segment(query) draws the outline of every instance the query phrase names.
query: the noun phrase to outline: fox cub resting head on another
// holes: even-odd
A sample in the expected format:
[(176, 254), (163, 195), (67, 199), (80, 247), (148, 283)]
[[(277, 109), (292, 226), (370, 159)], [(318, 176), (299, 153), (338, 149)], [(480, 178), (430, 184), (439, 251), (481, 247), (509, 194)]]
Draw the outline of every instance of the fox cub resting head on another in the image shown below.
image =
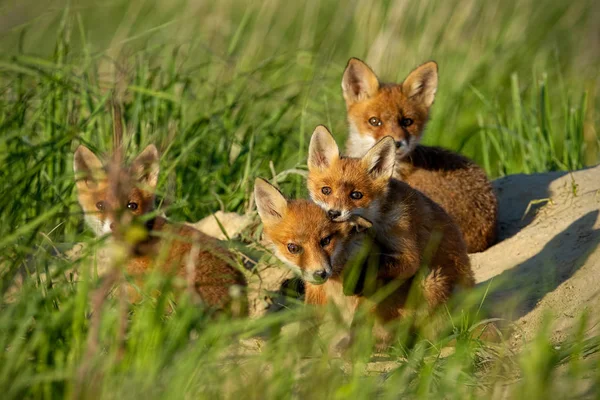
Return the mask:
[(388, 250), (387, 258), (390, 263), (381, 263), (379, 277), (390, 279), (408, 279), (414, 276), (422, 266), (426, 266), (429, 272), (423, 282), (424, 294), (430, 306), (436, 306), (446, 301), (457, 284), (472, 286), (474, 281), (466, 248), (460, 231), (452, 219), (441, 207), (417, 190), (402, 182), (392, 178), (396, 147), (392, 138), (386, 137), (373, 146), (362, 158), (341, 157), (335, 140), (325, 127), (319, 125), (314, 132), (310, 143), (308, 164), (309, 168), (308, 187), (312, 199), (324, 209), (332, 221), (344, 221), (355, 216), (361, 216), (372, 222), (376, 240)]
[[(131, 254), (125, 269), (140, 285), (153, 268), (159, 268), (164, 273), (178, 275), (185, 278), (193, 290), (207, 306), (217, 309), (229, 309), (235, 314), (242, 314), (246, 312), (246, 303), (243, 289), (246, 285), (244, 276), (235, 266), (235, 257), (216, 240), (188, 226), (171, 223), (162, 217), (157, 216), (146, 221), (144, 227), (147, 236), (133, 244)], [(129, 167), (116, 166), (116, 171), (104, 166), (100, 159), (86, 147), (80, 145), (74, 155), (74, 171), (77, 177), (76, 185), (79, 202), (84, 211), (86, 222), (98, 236), (110, 233), (116, 233), (118, 229), (125, 229), (139, 217), (154, 211), (155, 192), (159, 171), (159, 156), (155, 145), (149, 145), (133, 161)], [(131, 301), (137, 300), (139, 296), (130, 286), (129, 293)], [(163, 259), (162, 265), (156, 265), (155, 259)]]

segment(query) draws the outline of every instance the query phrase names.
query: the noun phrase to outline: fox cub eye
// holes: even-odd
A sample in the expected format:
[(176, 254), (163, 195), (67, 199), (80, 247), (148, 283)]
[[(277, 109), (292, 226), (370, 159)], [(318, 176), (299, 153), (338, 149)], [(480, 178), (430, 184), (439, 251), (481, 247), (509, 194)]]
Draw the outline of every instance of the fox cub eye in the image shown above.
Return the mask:
[(332, 189), (331, 188), (326, 186), (321, 189), (321, 192), (325, 195), (330, 195), (332, 193)]
[(293, 243), (289, 243), (287, 246), (288, 250), (291, 254), (296, 254), (300, 252), (301, 248), (301, 247)]
[(378, 127), (382, 125), (382, 121), (378, 118), (376, 117), (372, 117), (369, 119), (369, 123), (373, 126)]
[(330, 235), (320, 240), (320, 243), (321, 247), (325, 247), (330, 244), (332, 236), (333, 235)]
[(138, 209), (138, 204), (134, 202), (130, 202), (127, 204), (127, 208), (132, 211), (134, 211)]
[(400, 125), (403, 127), (407, 127), (413, 124), (414, 121), (412, 119), (408, 118), (402, 118), (400, 122)]
[(96, 203), (96, 208), (100, 211), (104, 211), (105, 209), (105, 203), (104, 201), (100, 201)]
[(362, 199), (363, 195), (361, 192), (357, 191), (352, 191), (350, 195), (351, 199), (356, 200)]

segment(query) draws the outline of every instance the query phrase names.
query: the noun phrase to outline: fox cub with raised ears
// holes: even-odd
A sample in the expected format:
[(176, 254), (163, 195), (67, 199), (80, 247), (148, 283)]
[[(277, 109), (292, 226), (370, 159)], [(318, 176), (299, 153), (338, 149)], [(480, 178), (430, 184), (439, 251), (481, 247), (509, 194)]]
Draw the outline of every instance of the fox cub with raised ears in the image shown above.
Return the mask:
[(377, 142), (385, 136), (390, 136), (394, 139), (396, 158), (394, 176), (424, 193), (441, 206), (459, 225), (470, 253), (482, 251), (496, 242), (497, 200), (492, 187), (484, 171), (471, 160), (459, 154), (442, 148), (419, 145), (433, 104), (438, 82), (438, 68), (436, 62), (428, 62), (413, 70), (401, 84), (381, 83), (370, 67), (359, 59), (351, 58), (345, 70), (342, 81), (343, 96), (346, 102), (349, 127), (346, 154), (351, 157), (361, 157)]
[[(145, 223), (145, 228), (148, 234), (145, 239), (135, 245), (125, 269), (139, 284), (150, 271), (162, 251), (168, 252), (160, 268), (166, 273), (182, 276), (193, 283), (193, 287), (203, 302), (209, 307), (221, 310), (226, 309), (236, 314), (245, 314), (244, 288), (246, 284), (243, 274), (234, 267), (235, 257), (216, 240), (188, 226), (172, 223), (157, 215)], [(159, 156), (155, 145), (149, 145), (133, 161), (129, 167), (121, 168), (116, 174), (108, 170), (97, 156), (86, 147), (80, 145), (74, 153), (74, 169), (77, 179), (76, 183), (79, 202), (85, 214), (85, 221), (98, 236), (111, 233), (122, 224), (128, 225), (135, 218), (154, 211), (155, 192), (159, 173)], [(191, 261), (194, 265), (191, 279), (186, 268)], [(130, 298), (136, 300), (136, 294), (130, 290)], [(242, 293), (232, 297), (231, 293)]]
[(377, 241), (388, 251), (387, 258), (392, 261), (381, 266), (379, 277), (393, 279), (407, 279), (413, 277), (424, 264), (429, 270), (423, 283), (425, 297), (431, 307), (446, 302), (456, 285), (469, 287), (475, 284), (465, 244), (459, 229), (451, 217), (436, 203), (404, 182), (392, 178), (397, 148), (392, 137), (384, 137), (361, 158), (341, 157), (337, 144), (328, 130), (323, 126), (318, 126), (310, 141), (308, 164), (309, 168), (308, 187), (311, 198), (324, 209), (331, 221), (345, 221), (356, 216), (362, 216), (372, 223)]

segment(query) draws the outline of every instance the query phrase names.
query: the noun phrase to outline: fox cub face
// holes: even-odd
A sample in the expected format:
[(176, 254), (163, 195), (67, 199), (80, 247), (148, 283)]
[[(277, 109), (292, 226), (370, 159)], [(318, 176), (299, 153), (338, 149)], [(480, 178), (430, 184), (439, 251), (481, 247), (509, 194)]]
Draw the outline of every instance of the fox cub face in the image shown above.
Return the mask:
[(119, 171), (118, 177), (113, 176), (94, 153), (84, 146), (80, 145), (74, 154), (74, 169), (79, 203), (83, 209), (86, 222), (98, 236), (110, 233), (116, 228), (114, 218), (120, 218), (121, 222), (126, 223), (130, 221), (133, 216), (146, 214), (154, 209), (154, 193), (158, 179), (159, 167), (158, 151), (154, 145), (150, 145), (141, 153), (137, 156), (130, 166)]
[(333, 221), (345, 221), (354, 216), (360, 216), (374, 222), (379, 220), (381, 207), (388, 189), (388, 184), (394, 169), (396, 147), (392, 138), (386, 137), (379, 141), (361, 158), (351, 158), (341, 157), (336, 143), (330, 132), (323, 126), (318, 126), (315, 130), (310, 141), (308, 163), (309, 170), (308, 179), (308, 187), (311, 198), (326, 211), (328, 217)]
[(348, 142), (348, 154), (354, 157), (361, 156), (378, 141), (387, 136), (391, 136), (394, 140), (398, 157), (404, 157), (409, 155), (419, 142), (429, 116), (429, 110), (434, 100), (438, 81), (437, 65), (434, 61), (426, 63), (413, 70), (401, 84), (382, 84), (368, 65), (355, 58), (351, 58), (345, 70), (342, 81), (343, 94), (347, 107), (348, 119), (350, 130)]
[(339, 274), (352, 251), (353, 247), (360, 245), (361, 232), (372, 225), (360, 217), (348, 223), (336, 223), (331, 221), (320, 207), (308, 200), (297, 200), (289, 201), (273, 186), (264, 180), (257, 177), (254, 191), (258, 211), (264, 226), (264, 234), (271, 243), (275, 254), (280, 260), (286, 264), (306, 281), (312, 284), (322, 284), (333, 275)]

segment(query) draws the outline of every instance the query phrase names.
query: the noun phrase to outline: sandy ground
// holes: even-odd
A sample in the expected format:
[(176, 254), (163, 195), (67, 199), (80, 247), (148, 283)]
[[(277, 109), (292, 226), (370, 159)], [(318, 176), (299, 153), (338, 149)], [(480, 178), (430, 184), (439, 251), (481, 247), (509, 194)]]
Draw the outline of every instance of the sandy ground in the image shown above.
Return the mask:
[(492, 293), (486, 301), (486, 307), (493, 316), (503, 317), (515, 322), (514, 341), (531, 339), (547, 314), (551, 324), (553, 341), (558, 342), (565, 338), (578, 325), (578, 318), (586, 309), (589, 313), (587, 334), (597, 334), (600, 312), (600, 219), (600, 166), (568, 174), (554, 173), (530, 175), (515, 175), (495, 180), (494, 185), (498, 194), (500, 206), (500, 242), (483, 253), (474, 254), (471, 258), (478, 285), (490, 286)]

